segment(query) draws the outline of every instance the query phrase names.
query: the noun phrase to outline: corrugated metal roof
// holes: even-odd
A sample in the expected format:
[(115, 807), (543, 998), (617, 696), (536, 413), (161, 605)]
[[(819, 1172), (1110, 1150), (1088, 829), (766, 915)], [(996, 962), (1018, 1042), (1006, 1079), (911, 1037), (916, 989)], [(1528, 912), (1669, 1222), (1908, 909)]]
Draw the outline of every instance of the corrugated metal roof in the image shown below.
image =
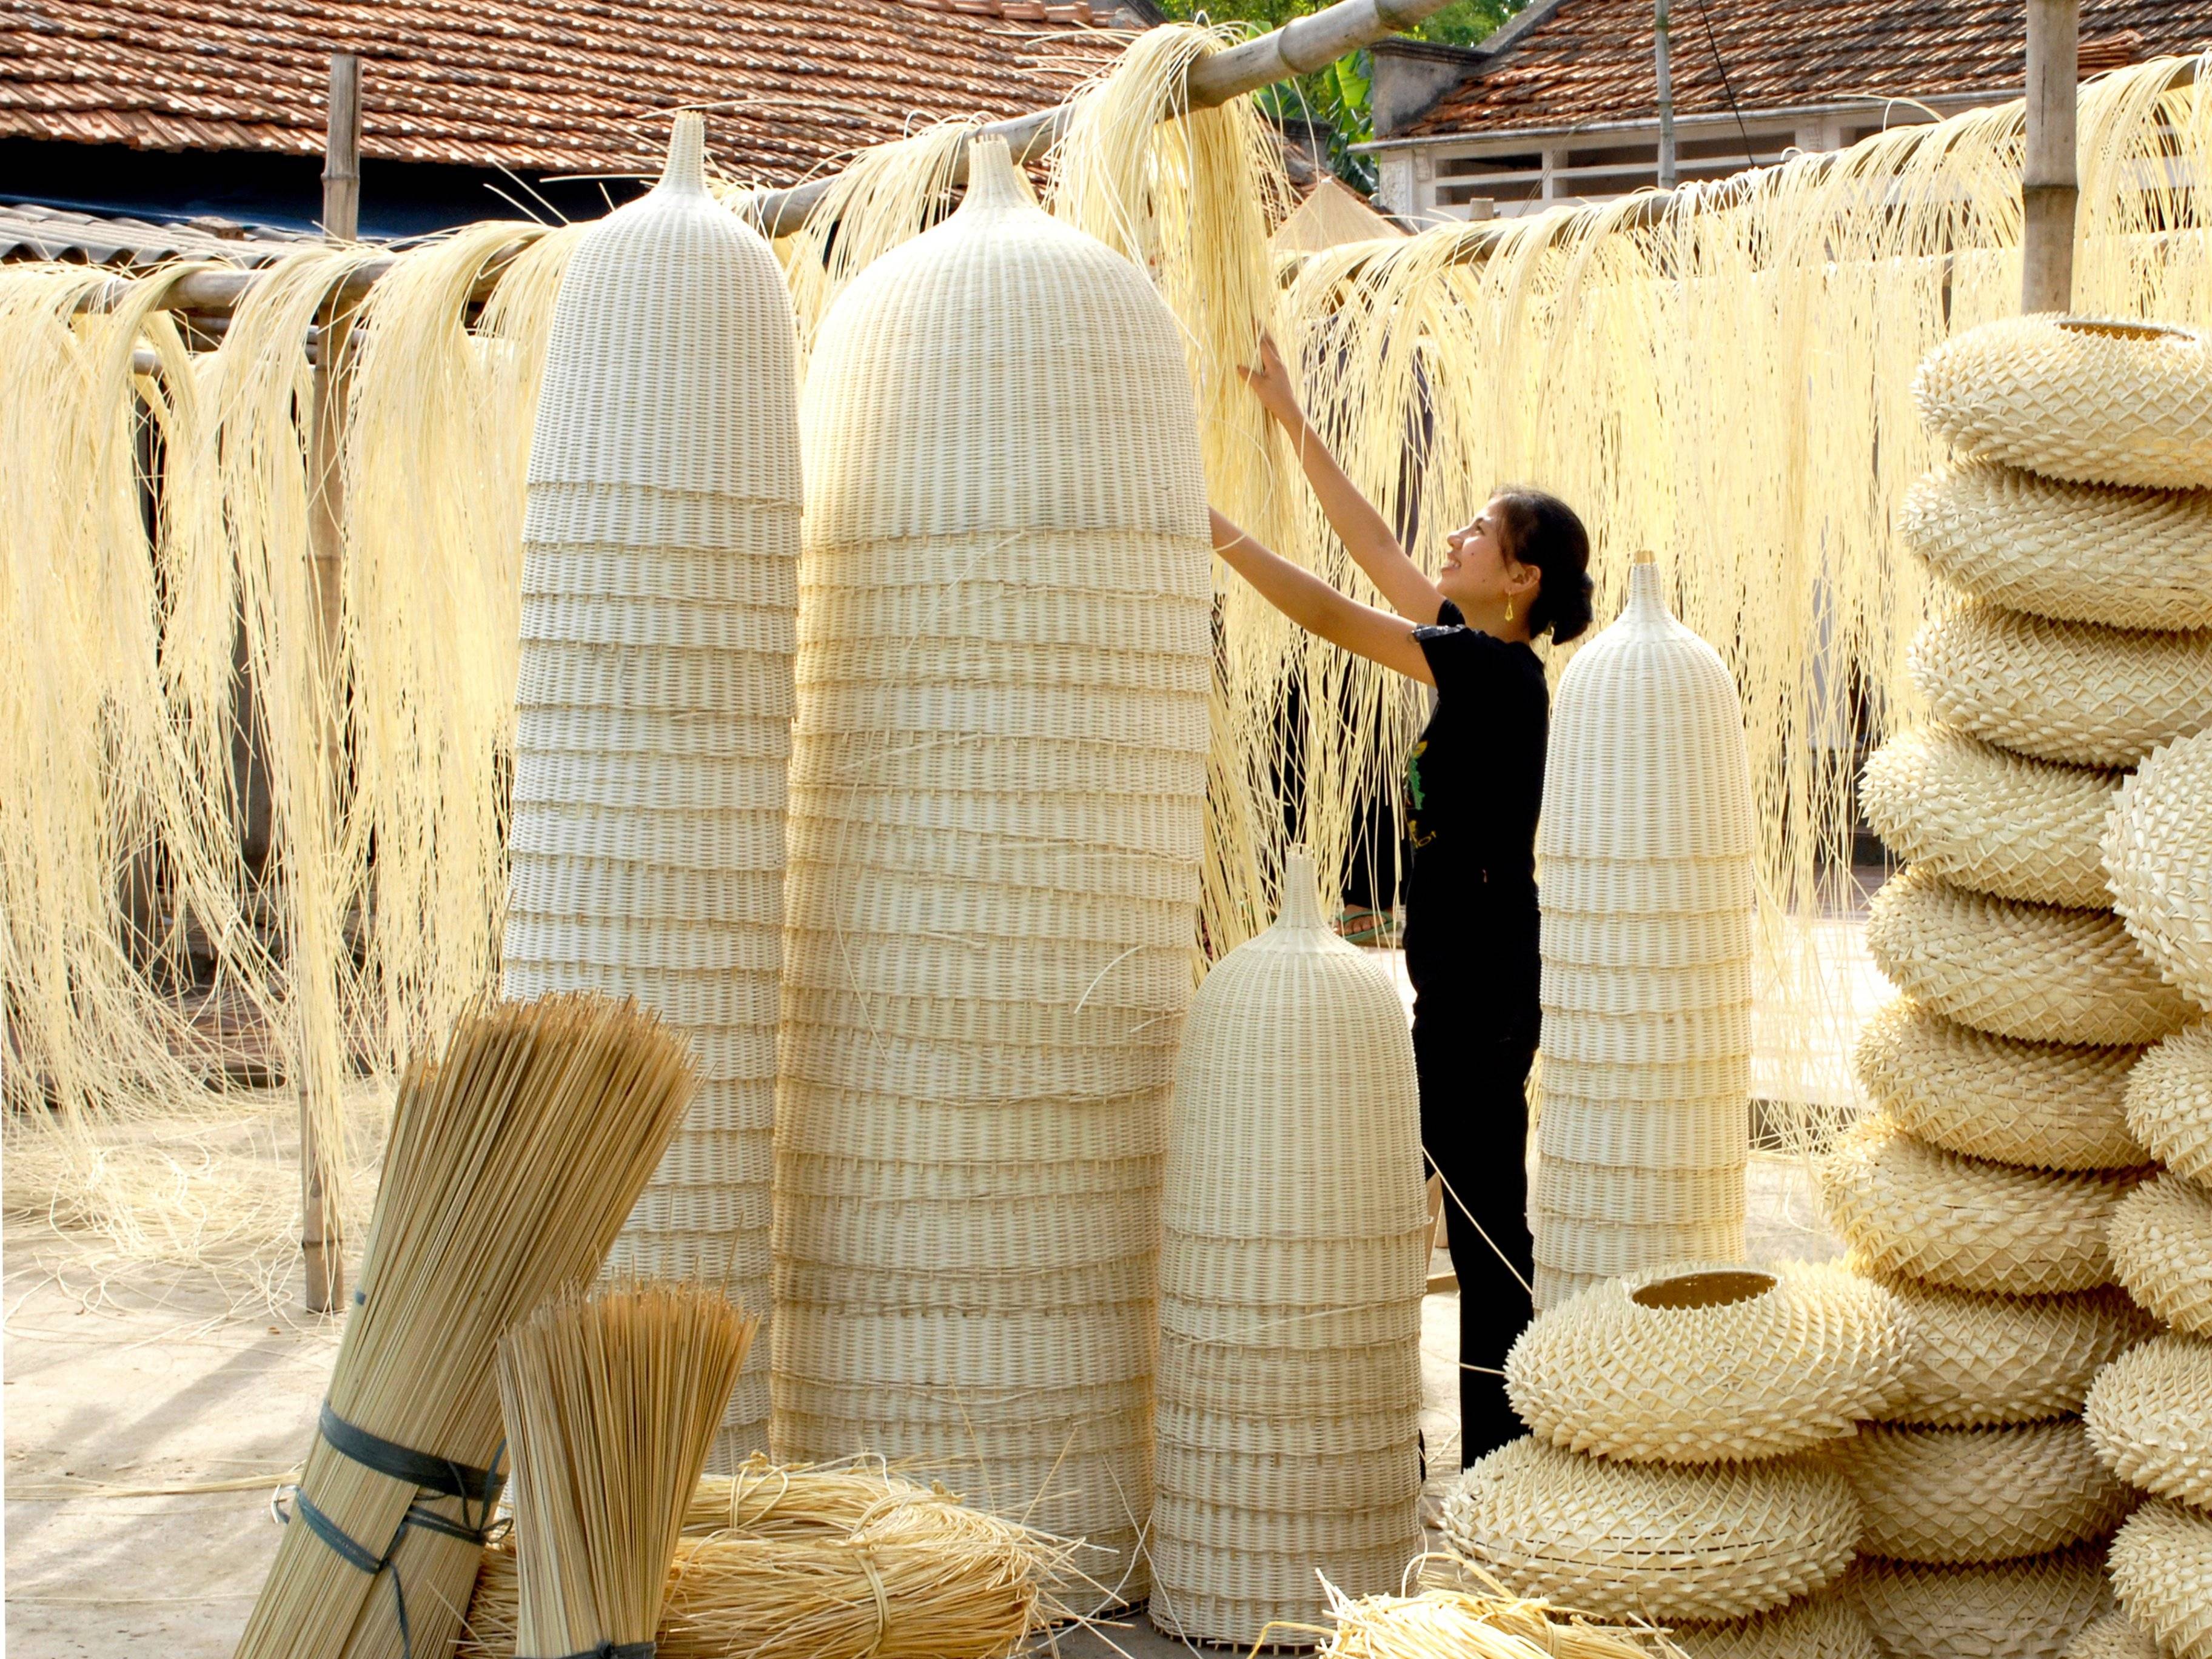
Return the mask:
[(123, 216), (100, 216), (27, 204), (0, 204), (0, 261), (44, 259), (133, 268), (148, 267), (173, 259), (221, 259), (249, 267), (268, 264), (311, 238), (209, 218), (171, 225)]

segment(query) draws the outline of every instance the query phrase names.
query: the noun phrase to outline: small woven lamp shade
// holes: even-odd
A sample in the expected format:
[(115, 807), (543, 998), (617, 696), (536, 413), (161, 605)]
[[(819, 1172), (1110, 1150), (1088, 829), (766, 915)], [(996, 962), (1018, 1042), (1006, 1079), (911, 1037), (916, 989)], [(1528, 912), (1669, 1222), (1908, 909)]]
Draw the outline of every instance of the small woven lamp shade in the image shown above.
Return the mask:
[[(1216, 963), (1194, 995), (1178, 1062), (1164, 1184), (1157, 1498), (1149, 1545), (1154, 1622), (1183, 1638), (1250, 1646), (1274, 1620), (1313, 1625), (1327, 1609), (1316, 1571), (1346, 1595), (1394, 1594), (1419, 1545), (1418, 1435), (1420, 1315), (1431, 1234), (1421, 1180), (1418, 1085), (1402, 1004), (1389, 976), (1324, 923), (1310, 859), (1294, 848), (1285, 867), (1283, 911), (1273, 927)], [(1321, 1459), (1310, 1451), (1353, 1415), (1367, 1431)]]
[[(2212, 490), (2171, 491), (2069, 483), (1990, 461), (1938, 468), (1913, 488), (1899, 514), (1899, 528), (1907, 544), (1945, 580), (1978, 599), (2040, 617), (2125, 629), (2191, 629), (2212, 627)], [(2125, 558), (2111, 557), (2112, 548), (2125, 548)]]
[(2212, 1194), (2169, 1172), (2159, 1176), (2133, 1190), (2117, 1207), (2110, 1224), (2108, 1243), (2114, 1276), (2139, 1304), (2180, 1332), (2212, 1339)]
[(2124, 1108), (2130, 1129), (2153, 1155), (2176, 1173), (2202, 1186), (2212, 1188), (2212, 1021), (2191, 1026), (2154, 1047), (2127, 1076)]
[(2132, 1348), (2107, 1366), (2094, 1382), (2084, 1412), (2089, 1434), (2097, 1452), (2123, 1480), (2160, 1496), (2212, 1512), (2212, 1341), (2166, 1333)]
[(1954, 447), (2057, 479), (2176, 489), (2212, 487), (2212, 344), (2197, 331), (2155, 323), (2045, 314), (2000, 320), (1969, 331), (1939, 347), (1923, 362), (1914, 380), (1913, 396), (1928, 426)]
[(2101, 908), (2109, 902), (2100, 845), (2119, 777), (2112, 772), (2029, 760), (1939, 723), (1917, 728), (1888, 741), (1868, 763), (1860, 799), (1868, 821), (1892, 852), (1954, 884), (2002, 897), (2061, 906)]
[[(781, 271), (764, 240), (706, 192), (702, 118), (681, 113), (659, 186), (586, 230), (568, 264), (556, 307), (528, 473), (522, 584), (520, 674), (503, 977), (512, 998), (580, 989), (633, 996), (686, 1035), (702, 1082), (683, 1125), (610, 1257), (612, 1274), (710, 1279), (751, 1314), (768, 1314), (772, 1117), (800, 487), (794, 325)], [(725, 1471), (767, 1443), (769, 1334), (763, 1326), (732, 1395), (708, 1467)]]
[(2153, 753), (2120, 790), (2103, 842), (2103, 859), (2116, 908), (2154, 966), (2201, 1007), (2212, 1007), (2212, 732), (2179, 740)]
[(2028, 757), (2069, 765), (2110, 769), (2132, 768), (2158, 745), (2203, 731), (2212, 720), (2212, 632), (2183, 633), (2115, 629), (2051, 620), (1970, 602), (1920, 631), (1908, 653), (1911, 677), (1937, 719), (1984, 741)]
[(1838, 1591), (1832, 1589), (1747, 1620), (1716, 1624), (1682, 1623), (1674, 1627), (1671, 1640), (1693, 1659), (1881, 1659), (1881, 1651), (1859, 1611)]
[(1945, 1566), (1863, 1559), (1846, 1581), (1845, 1594), (1861, 1611), (1887, 1659), (2060, 1659), (2072, 1638), (2108, 1604), (2101, 1550), (2079, 1547), (2051, 1554), (1989, 1565)]
[(1177, 323), (1138, 268), (1036, 210), (1000, 142), (972, 145), (967, 199), (944, 223), (872, 263), (846, 290), (817, 331), (802, 406), (807, 488), (793, 759), (786, 978), (777, 1112), (775, 1444), (780, 1461), (826, 1460), (866, 1449), (939, 1473), (971, 1498), (1098, 1547), (1081, 1559), (1110, 1605), (1145, 1595), (1138, 1540), (1150, 1511), (1159, 1193), (1169, 1094), (1191, 981), (1208, 732), (1210, 544), (1197, 427)]
[(2115, 1609), (2094, 1620), (2080, 1632), (2065, 1650), (2064, 1659), (2161, 1659), (2156, 1643), (2122, 1610)]
[(2155, 1641), (2163, 1659), (2212, 1659), (2212, 1516), (2161, 1499), (2152, 1499), (2138, 1510), (2113, 1540), (2108, 1560), (2112, 1585), (2120, 1607)]
[(1606, 1278), (1672, 1261), (1741, 1257), (1747, 1146), (1753, 823), (1746, 744), (1737, 689), (1717, 653), (1668, 612), (1656, 565), (1632, 567), (1629, 600), (1618, 620), (1577, 653), (1562, 678), (1552, 714), (1540, 831), (1544, 1082), (1533, 1214), (1539, 1310)]
[(2081, 1420), (2067, 1418), (2045, 1423), (1984, 1428), (1919, 1428), (1871, 1424), (1855, 1439), (1838, 1444), (1830, 1455), (1851, 1485), (1863, 1516), (1861, 1550), (1882, 1558), (1938, 1564), (1991, 1563), (2041, 1554), (2108, 1535), (2132, 1506), (2132, 1496), (2097, 1457)]

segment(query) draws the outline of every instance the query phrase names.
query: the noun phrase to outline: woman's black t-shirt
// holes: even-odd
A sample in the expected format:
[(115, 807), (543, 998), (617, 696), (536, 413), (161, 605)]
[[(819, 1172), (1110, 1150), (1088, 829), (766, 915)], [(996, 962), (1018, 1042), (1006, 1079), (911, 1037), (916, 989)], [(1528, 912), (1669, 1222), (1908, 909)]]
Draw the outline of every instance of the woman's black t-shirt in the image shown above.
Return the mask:
[(1407, 821), (1413, 851), (1405, 943), (1408, 971), (1417, 992), (1450, 990), (1453, 1018), (1470, 1035), (1502, 1039), (1534, 1036), (1538, 1022), (1538, 911), (1534, 848), (1541, 794), (1549, 695), (1541, 663), (1528, 644), (1502, 641), (1466, 624), (1455, 605), (1444, 603), (1436, 624), (1413, 630), (1435, 678), (1439, 700), (1407, 766)]

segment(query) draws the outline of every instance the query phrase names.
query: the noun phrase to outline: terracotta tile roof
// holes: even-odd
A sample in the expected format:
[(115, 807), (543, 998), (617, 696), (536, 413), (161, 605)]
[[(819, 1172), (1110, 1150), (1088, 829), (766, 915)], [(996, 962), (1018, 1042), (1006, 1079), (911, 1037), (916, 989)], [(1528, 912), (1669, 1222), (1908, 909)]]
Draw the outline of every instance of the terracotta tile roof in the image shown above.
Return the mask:
[[(1951, 94), (2016, 94), (2024, 82), (2024, 0), (1674, 0), (1670, 9), (1671, 72), (1675, 107), (1680, 114), (1725, 113), (1730, 109), (1774, 110), (1844, 100), (1855, 94), (1924, 98)], [(1397, 136), (1417, 137), (1656, 118), (1651, 0), (1560, 0), (1519, 37)], [(2082, 67), (2085, 74), (2212, 44), (2212, 0), (2082, 0)]]
[(742, 179), (787, 184), (842, 155), (939, 116), (1017, 114), (1053, 104), (1119, 49), (1111, 4), (1039, 0), (0, 0), (0, 135), (159, 149), (234, 149), (319, 155), (330, 52), (351, 48), (364, 56), (364, 152), (371, 157), (557, 172), (617, 172), (654, 167), (672, 106), (710, 105), (710, 141), (726, 169)]

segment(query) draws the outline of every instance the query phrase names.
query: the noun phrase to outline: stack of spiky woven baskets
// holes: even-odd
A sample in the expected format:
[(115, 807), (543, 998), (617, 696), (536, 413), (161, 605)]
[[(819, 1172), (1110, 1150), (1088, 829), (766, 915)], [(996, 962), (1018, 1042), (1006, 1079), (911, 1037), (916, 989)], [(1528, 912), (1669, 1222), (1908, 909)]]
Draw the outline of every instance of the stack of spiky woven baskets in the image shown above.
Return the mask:
[(1577, 653), (1562, 678), (1552, 719), (1539, 842), (1541, 888), (1542, 1105), (1533, 1208), (1536, 1307), (1543, 1310), (1607, 1277), (1680, 1259), (1734, 1259), (1742, 1252), (1747, 1146), (1753, 824), (1745, 737), (1736, 687), (1716, 651), (1668, 613), (1655, 564), (1638, 562), (1622, 617)]
[(1905, 1338), (1899, 1310), (1889, 1293), (1835, 1267), (1786, 1264), (1771, 1269), (1726, 1267), (1666, 1268), (1603, 1283), (1539, 1316), (1515, 1345), (1505, 1366), (1509, 1395), (1533, 1434), (1481, 1459), (1445, 1499), (1443, 1524), (1449, 1546), (1520, 1595), (1541, 1595), (1603, 1617), (1667, 1623), (1696, 1659), (1875, 1659), (1876, 1650), (1857, 1615), (1832, 1592), (1851, 1564), (1861, 1526), (1856, 1500), (1822, 1451), (1897, 1397)]
[(1403, 1006), (1390, 975), (1324, 924), (1310, 858), (1295, 849), (1286, 861), (1282, 913), (1273, 927), (1216, 963), (1194, 998), (1176, 1078), (1164, 1210), (1156, 1500), (1151, 1542), (1153, 1622), (1185, 1638), (1251, 1646), (1278, 1620), (1312, 1626), (1328, 1609), (1320, 1575), (1346, 1595), (1392, 1594), (1420, 1546), (1418, 1429), (1421, 1307), (1431, 1238), (1421, 1179), (1418, 1086)]
[[(765, 241), (705, 191), (701, 118), (682, 114), (659, 186), (584, 234), (567, 269), (556, 306), (528, 475), (510, 886), (504, 943), (505, 989), (513, 997), (582, 989), (634, 996), (685, 1034), (702, 1082), (684, 1124), (609, 1260), (617, 1274), (712, 1279), (750, 1312), (768, 1313), (772, 1121), (800, 489), (793, 322), (780, 271)], [(732, 1396), (709, 1467), (730, 1468), (767, 1443), (769, 1335), (762, 1331)]]
[(2211, 460), (2212, 378), (2203, 343), (2181, 331), (2036, 317), (1976, 329), (1930, 356), (1915, 387), (1923, 416), (1960, 458), (1918, 485), (1900, 520), (1906, 542), (1965, 596), (1916, 641), (1911, 667), (1936, 721), (1892, 741), (1868, 768), (1867, 817), (1911, 866), (1876, 898), (1868, 938), (1878, 963), (1905, 995), (1871, 1022), (1856, 1054), (1859, 1077), (1879, 1109), (1822, 1164), (1823, 1205), (1863, 1268), (1897, 1291), (1917, 1332), (1907, 1395), (1842, 1457), (1868, 1522), (1854, 1595), (1893, 1655), (2056, 1656), (2102, 1600), (2101, 1547), (2133, 1500), (2097, 1457), (2078, 1414), (2097, 1370), (2143, 1337), (2149, 1323), (2117, 1288), (2107, 1228), (2132, 1206), (2147, 1156), (2124, 1103), (2144, 1048), (2181, 1030), (2192, 1013), (2112, 912), (2100, 845), (2127, 773), (2157, 745), (2212, 723), (2212, 523), (2200, 498), (2170, 493)]
[(824, 1460), (866, 1449), (945, 1475), (972, 1499), (1100, 1547), (1080, 1562), (1104, 1587), (1079, 1606), (1137, 1600), (1146, 1589), (1138, 1543), (1150, 1510), (1160, 1182), (1176, 1057), (1191, 991), (1208, 730), (1210, 540), (1196, 426), (1177, 324), (1138, 268), (1036, 210), (1001, 142), (977, 143), (965, 203), (943, 224), (877, 261), (843, 294), (817, 335), (803, 406), (807, 491), (792, 787), (787, 953), (776, 1131), (775, 1439), (781, 1460)]

